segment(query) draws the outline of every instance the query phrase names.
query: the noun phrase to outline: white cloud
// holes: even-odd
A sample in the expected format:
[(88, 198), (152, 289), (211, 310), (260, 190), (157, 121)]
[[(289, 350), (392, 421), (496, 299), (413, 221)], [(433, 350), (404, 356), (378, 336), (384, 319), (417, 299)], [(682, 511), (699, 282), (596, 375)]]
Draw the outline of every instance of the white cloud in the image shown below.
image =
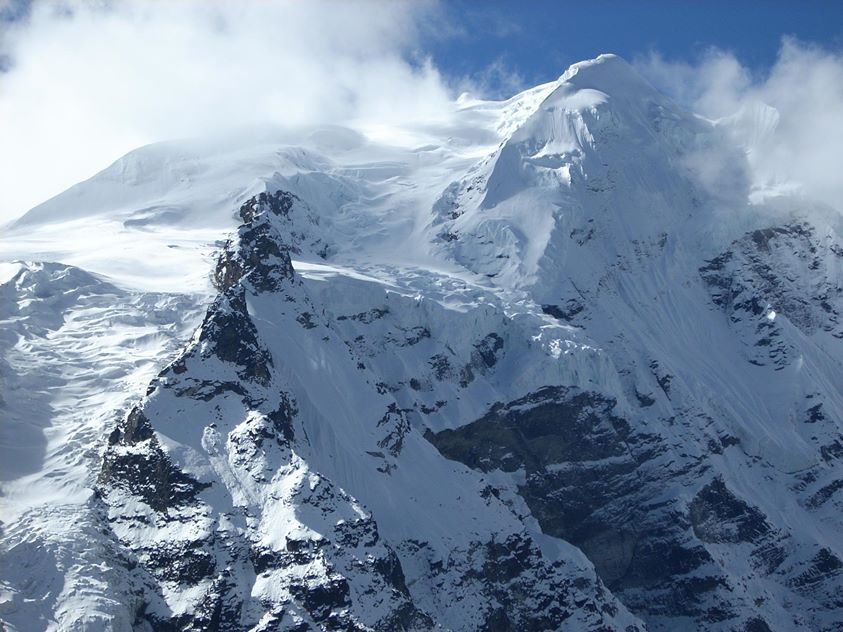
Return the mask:
[(132, 148), (158, 140), (204, 134), (226, 128), (264, 123), (288, 125), (348, 122), (363, 117), (385, 124), (442, 117), (452, 99), (435, 67), (415, 52), (422, 30), (438, 19), (435, 5), (424, 3), (297, 1), (282, 2), (137, 2), (36, 4), (29, 19), (0, 32), (0, 50), (10, 55), (14, 66), (0, 80), (0, 224), (98, 170)]
[(637, 66), (655, 85), (698, 113), (713, 119), (730, 117), (728, 124), (736, 138), (749, 149), (748, 161), (755, 190), (799, 189), (805, 195), (843, 211), (843, 180), (840, 176), (843, 159), (843, 55), (785, 37), (774, 66), (762, 76), (755, 75), (730, 53), (712, 49), (696, 64), (667, 61), (656, 53), (637, 62)]

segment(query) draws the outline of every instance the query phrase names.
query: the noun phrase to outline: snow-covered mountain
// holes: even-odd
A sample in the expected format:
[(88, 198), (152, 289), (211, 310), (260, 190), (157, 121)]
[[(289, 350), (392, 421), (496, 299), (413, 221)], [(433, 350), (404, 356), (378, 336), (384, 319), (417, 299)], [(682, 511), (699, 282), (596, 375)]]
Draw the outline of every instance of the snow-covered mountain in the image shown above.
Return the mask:
[[(0, 619), (9, 630), (743, 630), (843, 630), (843, 227), (838, 213), (801, 197), (752, 190), (745, 166), (747, 147), (729, 131), (735, 119), (711, 122), (677, 108), (618, 57), (605, 55), (570, 67), (559, 79), (500, 102), (460, 101), (451, 121), (399, 130), (361, 129), (252, 130), (222, 138), (164, 143), (135, 150), (99, 174), (32, 210), (4, 232), (0, 278), (2, 543)], [(775, 133), (775, 113), (766, 113), (755, 136)]]

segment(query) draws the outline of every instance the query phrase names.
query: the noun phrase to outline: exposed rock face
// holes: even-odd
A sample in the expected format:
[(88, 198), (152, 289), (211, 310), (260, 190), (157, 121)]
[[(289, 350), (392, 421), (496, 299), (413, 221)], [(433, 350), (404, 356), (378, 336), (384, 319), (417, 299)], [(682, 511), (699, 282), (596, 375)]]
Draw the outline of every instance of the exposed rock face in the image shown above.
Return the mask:
[(294, 274), (289, 252), (297, 250), (292, 235), (286, 235), (282, 241), (279, 237), (272, 218), (287, 219), (296, 197), (291, 194), (279, 191), (274, 194), (264, 193), (246, 202), (238, 213), (243, 222), (239, 229), (237, 238), (227, 241), (215, 267), (213, 279), (216, 286), (222, 293), (236, 286), (243, 278), (248, 276), (251, 287), (258, 292), (278, 290), (285, 279), (291, 279)]
[[(297, 286), (287, 247), (273, 225), (271, 217), (289, 214), (295, 197), (280, 192), (248, 201), (239, 212), (244, 222), (236, 242), (228, 242), (214, 273), (222, 294), (213, 302), (191, 345), (155, 380), (144, 408), (157, 418), (163, 417), (161, 400), (170, 397), (181, 403), (176, 423), (203, 426), (196, 415), (216, 411), (216, 420), (205, 426), (200, 439), (216, 474), (201, 482), (175, 465), (161, 446), (143, 409), (135, 406), (110, 437), (98, 486), (108, 510), (109, 527), (131, 553), (146, 586), (145, 607), (137, 616), (157, 629), (212, 630), (224, 629), (297, 630), (315, 628), (333, 630), (396, 629), (428, 629), (432, 620), (412, 606), (396, 554), (380, 540), (374, 520), (355, 501), (309, 467), (294, 452), (293, 418), (297, 413), (295, 403), (273, 378), (273, 361), (248, 313), (247, 296)], [(292, 518), (295, 512), (315, 512), (321, 529)], [(268, 529), (287, 533), (279, 540), (260, 537)], [(276, 525), (274, 515), (285, 507), (291, 514)], [(127, 502), (139, 507), (133, 516), (126, 512)], [(220, 505), (218, 493), (232, 495)]]
[[(655, 436), (633, 432), (628, 422), (614, 414), (615, 403), (600, 394), (550, 386), (511, 403), (494, 407), (484, 416), (469, 425), (427, 436), (445, 455), (484, 471), (523, 472), (524, 482), (517, 488), (545, 532), (578, 545), (591, 559), (606, 584), (619, 594), (648, 592), (647, 608), (651, 611), (683, 612), (686, 616), (705, 616), (704, 606), (720, 581), (709, 553), (687, 534), (689, 525), (680, 503), (666, 499), (657, 504), (656, 493), (679, 473), (665, 468), (665, 445)], [(693, 467), (696, 477), (706, 468)], [(645, 604), (629, 598), (639, 608)]]
[[(585, 552), (608, 587), (636, 612), (647, 613), (656, 628), (679, 616), (692, 618), (705, 628), (778, 629), (776, 620), (753, 613), (765, 610), (766, 598), (753, 598), (743, 582), (770, 582), (789, 592), (792, 599), (808, 598), (820, 607), (839, 607), (824, 587), (814, 592), (807, 577), (819, 577), (814, 585), (839, 582), (838, 558), (815, 544), (797, 543), (785, 524), (778, 528), (756, 507), (737, 497), (719, 477), (711, 479), (709, 460), (723, 454), (723, 446), (711, 446), (711, 453), (676, 466), (682, 455), (672, 453), (662, 438), (636, 429), (613, 412), (616, 403), (598, 394), (550, 386), (517, 401), (495, 405), (484, 417), (459, 428), (425, 435), (444, 455), (484, 472), (506, 472), (518, 474), (518, 490), (545, 533), (573, 542)], [(676, 487), (697, 490), (688, 503)], [(736, 567), (742, 567), (742, 582), (735, 582)]]
[(747, 357), (754, 365), (771, 365), (780, 371), (793, 362), (798, 354), (798, 346), (788, 342), (775, 318), (781, 314), (804, 335), (809, 336), (819, 331), (828, 333), (835, 339), (843, 338), (843, 325), (840, 321), (840, 309), (843, 293), (839, 277), (843, 250), (830, 236), (820, 237), (808, 223), (796, 223), (753, 231), (734, 243), (732, 248), (708, 262), (699, 269), (715, 303), (727, 314), (732, 327), (741, 334), (747, 344)]
[(122, 425), (114, 430), (109, 437), (109, 449), (106, 454), (99, 479), (100, 484), (109, 488), (122, 490), (127, 493), (138, 497), (151, 508), (159, 512), (188, 503), (194, 500), (202, 485), (176, 468), (160, 445), (147, 418), (139, 408), (133, 408)]

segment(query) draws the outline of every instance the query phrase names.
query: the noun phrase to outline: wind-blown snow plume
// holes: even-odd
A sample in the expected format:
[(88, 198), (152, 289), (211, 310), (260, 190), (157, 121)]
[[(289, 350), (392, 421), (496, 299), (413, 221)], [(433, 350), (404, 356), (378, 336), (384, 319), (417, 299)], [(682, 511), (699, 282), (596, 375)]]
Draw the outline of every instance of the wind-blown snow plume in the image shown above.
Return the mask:
[(0, 210), (0, 224), (107, 165), (114, 158), (139, 145), (165, 139), (208, 134), (223, 128), (264, 124), (287, 125), (341, 123), (362, 117), (388, 124), (439, 118), (451, 102), (442, 80), (428, 60), (414, 53), (420, 33), (438, 17), (431, 3), (298, 3), (158, 2), (98, 3), (65, 2), (35, 4), (30, 17), (0, 31), (9, 70), (0, 76), (0, 189), (4, 192)]

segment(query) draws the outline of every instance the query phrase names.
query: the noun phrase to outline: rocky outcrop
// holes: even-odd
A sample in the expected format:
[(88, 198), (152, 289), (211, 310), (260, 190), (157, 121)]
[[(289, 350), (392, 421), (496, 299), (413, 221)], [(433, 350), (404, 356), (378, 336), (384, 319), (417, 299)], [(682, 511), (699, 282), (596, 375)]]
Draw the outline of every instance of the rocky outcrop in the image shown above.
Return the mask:
[[(375, 521), (355, 500), (314, 471), (296, 454), (294, 420), (298, 413), (295, 402), (273, 375), (275, 362), (250, 317), (247, 298), (296, 284), (289, 251), (273, 221), (290, 213), (296, 197), (282, 192), (249, 200), (239, 211), (244, 223), (235, 239), (226, 243), (214, 273), (220, 291), (188, 347), (153, 381), (142, 409), (136, 405), (110, 435), (98, 483), (98, 493), (105, 506), (109, 528), (133, 561), (133, 572), (145, 596), (137, 618), (160, 630), (305, 630), (431, 629), (432, 620), (412, 604), (397, 555), (380, 539)], [(212, 470), (190, 475), (174, 463), (158, 437), (145, 410), (150, 412), (164, 434), (181, 434), (167, 424), (204, 427), (201, 442)], [(299, 515), (303, 512), (318, 516), (317, 525)], [(278, 511), (291, 512), (278, 524)], [(168, 402), (178, 402), (174, 418)]]
[(747, 359), (754, 365), (770, 365), (780, 370), (793, 362), (798, 354), (798, 347), (784, 334), (777, 318), (783, 316), (804, 335), (809, 336), (822, 331), (837, 339), (843, 338), (843, 324), (840, 319), (843, 291), (837, 273), (843, 261), (843, 248), (830, 237), (820, 237), (808, 223), (792, 223), (753, 231), (732, 244), (732, 248), (709, 261), (699, 270), (714, 303), (726, 313), (730, 324), (746, 346)]

